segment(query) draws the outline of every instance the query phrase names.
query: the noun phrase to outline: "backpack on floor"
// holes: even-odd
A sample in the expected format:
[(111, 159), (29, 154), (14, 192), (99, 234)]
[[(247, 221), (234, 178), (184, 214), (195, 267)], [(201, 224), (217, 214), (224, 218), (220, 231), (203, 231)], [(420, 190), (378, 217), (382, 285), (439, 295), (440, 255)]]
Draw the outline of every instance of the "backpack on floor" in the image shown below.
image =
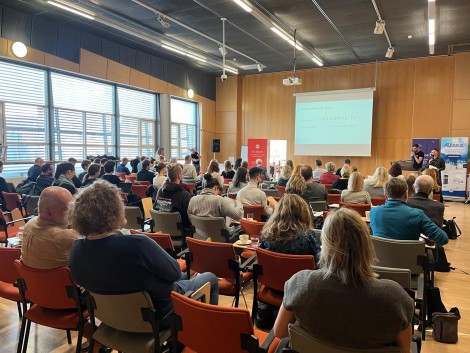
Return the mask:
[(455, 239), (462, 234), (460, 229), (455, 221), (456, 216), (449, 220), (444, 220), (444, 224), (443, 229), (446, 233), (447, 234), (449, 239)]

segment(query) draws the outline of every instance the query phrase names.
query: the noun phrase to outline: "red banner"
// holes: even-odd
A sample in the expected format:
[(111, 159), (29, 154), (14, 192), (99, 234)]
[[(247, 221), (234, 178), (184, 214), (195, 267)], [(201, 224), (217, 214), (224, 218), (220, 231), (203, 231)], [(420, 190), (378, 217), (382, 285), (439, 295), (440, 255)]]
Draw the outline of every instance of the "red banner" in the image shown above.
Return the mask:
[(268, 139), (248, 139), (248, 162), (249, 168), (256, 166), (256, 160), (261, 158), (262, 162), (262, 166), (267, 167), (268, 163)]

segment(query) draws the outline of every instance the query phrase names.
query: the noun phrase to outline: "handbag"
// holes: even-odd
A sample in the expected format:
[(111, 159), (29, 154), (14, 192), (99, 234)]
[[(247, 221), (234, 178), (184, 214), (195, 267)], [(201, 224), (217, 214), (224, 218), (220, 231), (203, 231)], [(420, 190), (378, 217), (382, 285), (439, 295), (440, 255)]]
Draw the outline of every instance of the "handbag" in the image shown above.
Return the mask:
[(459, 309), (454, 307), (447, 313), (442, 313), (436, 312), (432, 314), (433, 326), (433, 331), (434, 339), (439, 342), (446, 343), (456, 343), (458, 339), (458, 321), (461, 317), (460, 314)]
[(459, 227), (455, 221), (456, 216), (449, 220), (444, 220), (443, 230), (445, 231), (448, 236), (449, 239), (457, 239), (462, 233)]

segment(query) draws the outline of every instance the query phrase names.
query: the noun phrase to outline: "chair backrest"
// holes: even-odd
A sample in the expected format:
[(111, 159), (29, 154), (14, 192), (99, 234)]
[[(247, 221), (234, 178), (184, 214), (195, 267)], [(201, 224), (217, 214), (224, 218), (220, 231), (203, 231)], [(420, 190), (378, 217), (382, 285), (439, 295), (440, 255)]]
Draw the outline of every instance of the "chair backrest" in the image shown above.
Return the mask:
[(378, 274), (380, 279), (388, 279), (396, 282), (404, 288), (411, 289), (411, 271), (408, 269), (396, 268), (373, 266), (373, 271)]
[(241, 227), (245, 233), (251, 236), (259, 236), (261, 232), (262, 229), (266, 223), (267, 222), (259, 222), (254, 220), (250, 220), (243, 218), (240, 221), (240, 223)]
[(40, 306), (52, 309), (68, 309), (77, 307), (76, 301), (72, 298), (68, 298), (67, 289), (68, 286), (75, 287), (69, 269), (65, 267), (53, 269), (37, 269), (31, 268), (25, 265), (19, 260), (15, 260), (14, 264), (18, 272), (19, 277), (24, 280), (26, 285), (25, 296), (27, 300)]
[(371, 202), (373, 206), (379, 206), (385, 204), (386, 198), (384, 197), (371, 197)]
[(191, 258), (190, 265), (191, 270), (201, 273), (204, 272), (213, 272), (217, 277), (224, 278), (233, 278), (234, 274), (233, 270), (229, 269), (228, 264), (229, 260), (235, 260), (235, 252), (232, 244), (212, 242), (205, 241), (192, 238), (187, 238), (187, 243)]
[(132, 183), (135, 185), (144, 185), (148, 187), (150, 184), (150, 182), (148, 181), (137, 181), (137, 180)]
[(237, 196), (237, 194), (232, 194), (228, 193), (227, 196), (231, 199), (236, 200)]
[(150, 212), (151, 217), (155, 223), (154, 228), (155, 231), (164, 233), (168, 234), (172, 237), (182, 237), (182, 229), (181, 231), (182, 223), (181, 216), (179, 212), (166, 212), (158, 211), (151, 209)]
[(126, 175), (125, 178), (125, 180), (130, 182), (133, 183), (136, 179), (137, 178), (136, 175), (135, 175), (129, 174), (131, 175)]
[(362, 217), (365, 217), (366, 216), (365, 212), (368, 211), (370, 211), (371, 207), (371, 204), (356, 204), (352, 203), (340, 202), (340, 207), (344, 207), (352, 209), (359, 213)]
[(115, 175), (119, 177), (121, 181), (125, 181), (126, 173), (124, 172), (115, 172)]
[(193, 195), (194, 191), (196, 188), (196, 187), (195, 183), (184, 183), (188, 188), (190, 190), (190, 194)]
[(131, 188), (131, 190), (132, 194), (136, 195), (142, 198), (145, 198), (148, 186), (147, 185), (143, 185), (133, 184)]
[(314, 255), (292, 255), (272, 252), (258, 247), (256, 250), (258, 265), (262, 267), (262, 274), (258, 276), (258, 281), (270, 288), (283, 292), (285, 282), (298, 272), (307, 269), (314, 270)]
[(126, 228), (133, 229), (142, 229), (142, 213), (139, 207), (133, 206), (125, 206), (125, 217), (127, 221)]
[(326, 210), (327, 210), (327, 205), (326, 201), (309, 201), (310, 209), (311, 207), (312, 212), (320, 212)]
[(152, 333), (153, 329), (150, 323), (143, 320), (142, 309), (145, 308), (153, 309), (152, 301), (148, 293), (143, 291), (126, 294), (109, 294), (105, 295), (90, 292), (94, 302), (94, 316), (108, 326), (118, 330), (137, 333)]
[(27, 196), (26, 200), (26, 204), (25, 206), (27, 215), (38, 215), (38, 205), (39, 197), (41, 196), (36, 196), (30, 195), (32, 196)]
[(131, 190), (133, 184), (129, 182), (121, 182), (119, 185), (120, 190), (124, 193), (127, 194), (128, 194), (132, 191)]
[(151, 218), (150, 211), (152, 208), (153, 210), (153, 205), (152, 198), (150, 197), (146, 197), (141, 199), (142, 204), (144, 212), (144, 216), (146, 220), (147, 219)]
[(327, 203), (330, 204), (339, 204), (341, 196), (341, 194), (328, 194), (327, 197)]
[(264, 213), (264, 206), (260, 205), (251, 205), (243, 204), (244, 213), (244, 217), (248, 219), (247, 215), (249, 214), (253, 214), (253, 216), (252, 218), (257, 221), (262, 221), (262, 219), (261, 218)]
[(153, 240), (165, 250), (169, 249), (170, 250), (174, 250), (174, 246), (171, 240), (171, 236), (169, 235), (170, 234), (145, 232), (133, 229), (131, 229), (130, 232), (132, 234), (142, 234), (147, 236)]
[(19, 195), (16, 193), (11, 193), (2, 191), (2, 194), (4, 198), (6, 205), (7, 210), (12, 211), (16, 208), (21, 207), (21, 201)]
[(297, 324), (289, 324), (290, 345), (293, 350), (299, 353), (375, 353), (401, 353), (401, 348), (397, 346), (389, 346), (381, 348), (369, 349), (358, 349), (346, 347), (342, 347), (320, 341), (312, 336)]
[(285, 186), (277, 185), (274, 187), (278, 190), (279, 196), (283, 196), (285, 192), (286, 187)]
[(433, 200), (438, 201), (440, 202), (441, 200), (441, 194), (433, 194)]
[(14, 260), (19, 260), (21, 256), (21, 248), (10, 248), (0, 247), (0, 281), (7, 283), (13, 284), (18, 278), (18, 272), (14, 264)]
[(372, 241), (376, 254), (378, 260), (377, 265), (383, 267), (408, 269), (411, 271), (411, 275), (421, 274), (423, 271), (422, 267), (417, 264), (417, 257), (421, 255), (425, 256), (425, 243), (421, 241), (407, 240), (398, 240), (383, 238), (372, 236)]
[[(193, 352), (216, 353), (246, 353), (247, 350), (242, 349), (242, 336), (246, 335), (251, 337), (254, 333), (249, 311), (245, 309), (212, 305), (199, 302), (178, 293), (172, 291), (171, 295), (176, 315), (181, 319), (181, 327), (178, 332), (177, 340), (183, 344)], [(256, 345), (254, 352), (258, 352)], [(253, 352), (253, 350), (249, 350), (248, 352)]]
[(195, 227), (195, 233), (193, 237), (198, 239), (205, 240), (210, 237), (213, 242), (220, 242), (224, 243), (229, 240), (222, 234), (228, 233), (225, 227), (225, 222), (226, 222), (224, 217), (204, 217), (192, 215), (189, 215), (190, 222)]
[(330, 190), (332, 188), (332, 184), (323, 184), (327, 190)]
[(228, 184), (227, 185), (231, 183), (232, 181), (232, 179), (228, 178), (224, 178), (224, 184)]

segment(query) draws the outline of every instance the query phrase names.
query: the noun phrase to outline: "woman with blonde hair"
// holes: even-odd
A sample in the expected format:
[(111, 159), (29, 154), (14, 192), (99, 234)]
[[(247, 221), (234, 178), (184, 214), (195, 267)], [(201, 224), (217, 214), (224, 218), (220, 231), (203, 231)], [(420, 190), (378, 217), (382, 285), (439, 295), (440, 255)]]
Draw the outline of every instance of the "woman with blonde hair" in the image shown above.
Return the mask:
[(221, 174), (222, 177), (226, 179), (233, 179), (235, 172), (233, 169), (232, 164), (230, 160), (226, 160), (224, 163), (224, 170)]
[(433, 179), (433, 194), (440, 193), (441, 189), (438, 182), (438, 177), (437, 170), (432, 168), (427, 168), (422, 171), (422, 175), (427, 175), (432, 177)]
[(292, 169), (289, 164), (288, 166), (287, 163), (283, 168), (282, 167), (281, 174), (277, 181), (277, 184), (281, 186), (286, 186), (286, 185), (290, 178), (292, 174)]
[(371, 199), (369, 193), (366, 191), (364, 191), (364, 179), (362, 175), (358, 172), (353, 172), (350, 176), (348, 181), (348, 185), (347, 189), (342, 191), (341, 196), (341, 201), (344, 202), (359, 204), (371, 204)]
[(323, 342), (358, 349), (370, 349), (393, 345), (399, 345), (403, 353), (410, 353), (411, 337), (412, 333), (411, 326), (414, 310), (413, 301), (400, 285), (393, 281), (376, 278), (371, 267), (376, 260), (368, 226), (361, 218), (357, 212), (346, 208), (342, 208), (326, 217), (321, 236), (322, 248), (320, 259), (320, 270), (304, 270), (299, 272), (286, 282), (283, 302), (274, 326), (275, 335), (280, 338), (288, 337), (288, 324), (298, 320), (298, 324), (316, 339)]
[(347, 189), (348, 185), (348, 181), (350, 176), (352, 172), (350, 167), (346, 165), (344, 165), (341, 169), (340, 171), (341, 177), (333, 182), (332, 187), (332, 189), (341, 190), (341, 191)]
[(293, 168), (291, 176), (292, 174), (292, 176), (296, 175), (300, 175), (300, 173), (302, 166), (301, 164), (298, 164)]
[(368, 192), (371, 197), (385, 197), (383, 187), (385, 183), (389, 180), (389, 176), (387, 170), (383, 167), (377, 167), (375, 171), (373, 176), (368, 180), (366, 180), (364, 186), (364, 190)]
[(286, 185), (285, 193), (287, 193), (301, 195), (303, 194), (306, 188), (306, 183), (304, 178), (299, 174), (292, 174), (289, 180)]

